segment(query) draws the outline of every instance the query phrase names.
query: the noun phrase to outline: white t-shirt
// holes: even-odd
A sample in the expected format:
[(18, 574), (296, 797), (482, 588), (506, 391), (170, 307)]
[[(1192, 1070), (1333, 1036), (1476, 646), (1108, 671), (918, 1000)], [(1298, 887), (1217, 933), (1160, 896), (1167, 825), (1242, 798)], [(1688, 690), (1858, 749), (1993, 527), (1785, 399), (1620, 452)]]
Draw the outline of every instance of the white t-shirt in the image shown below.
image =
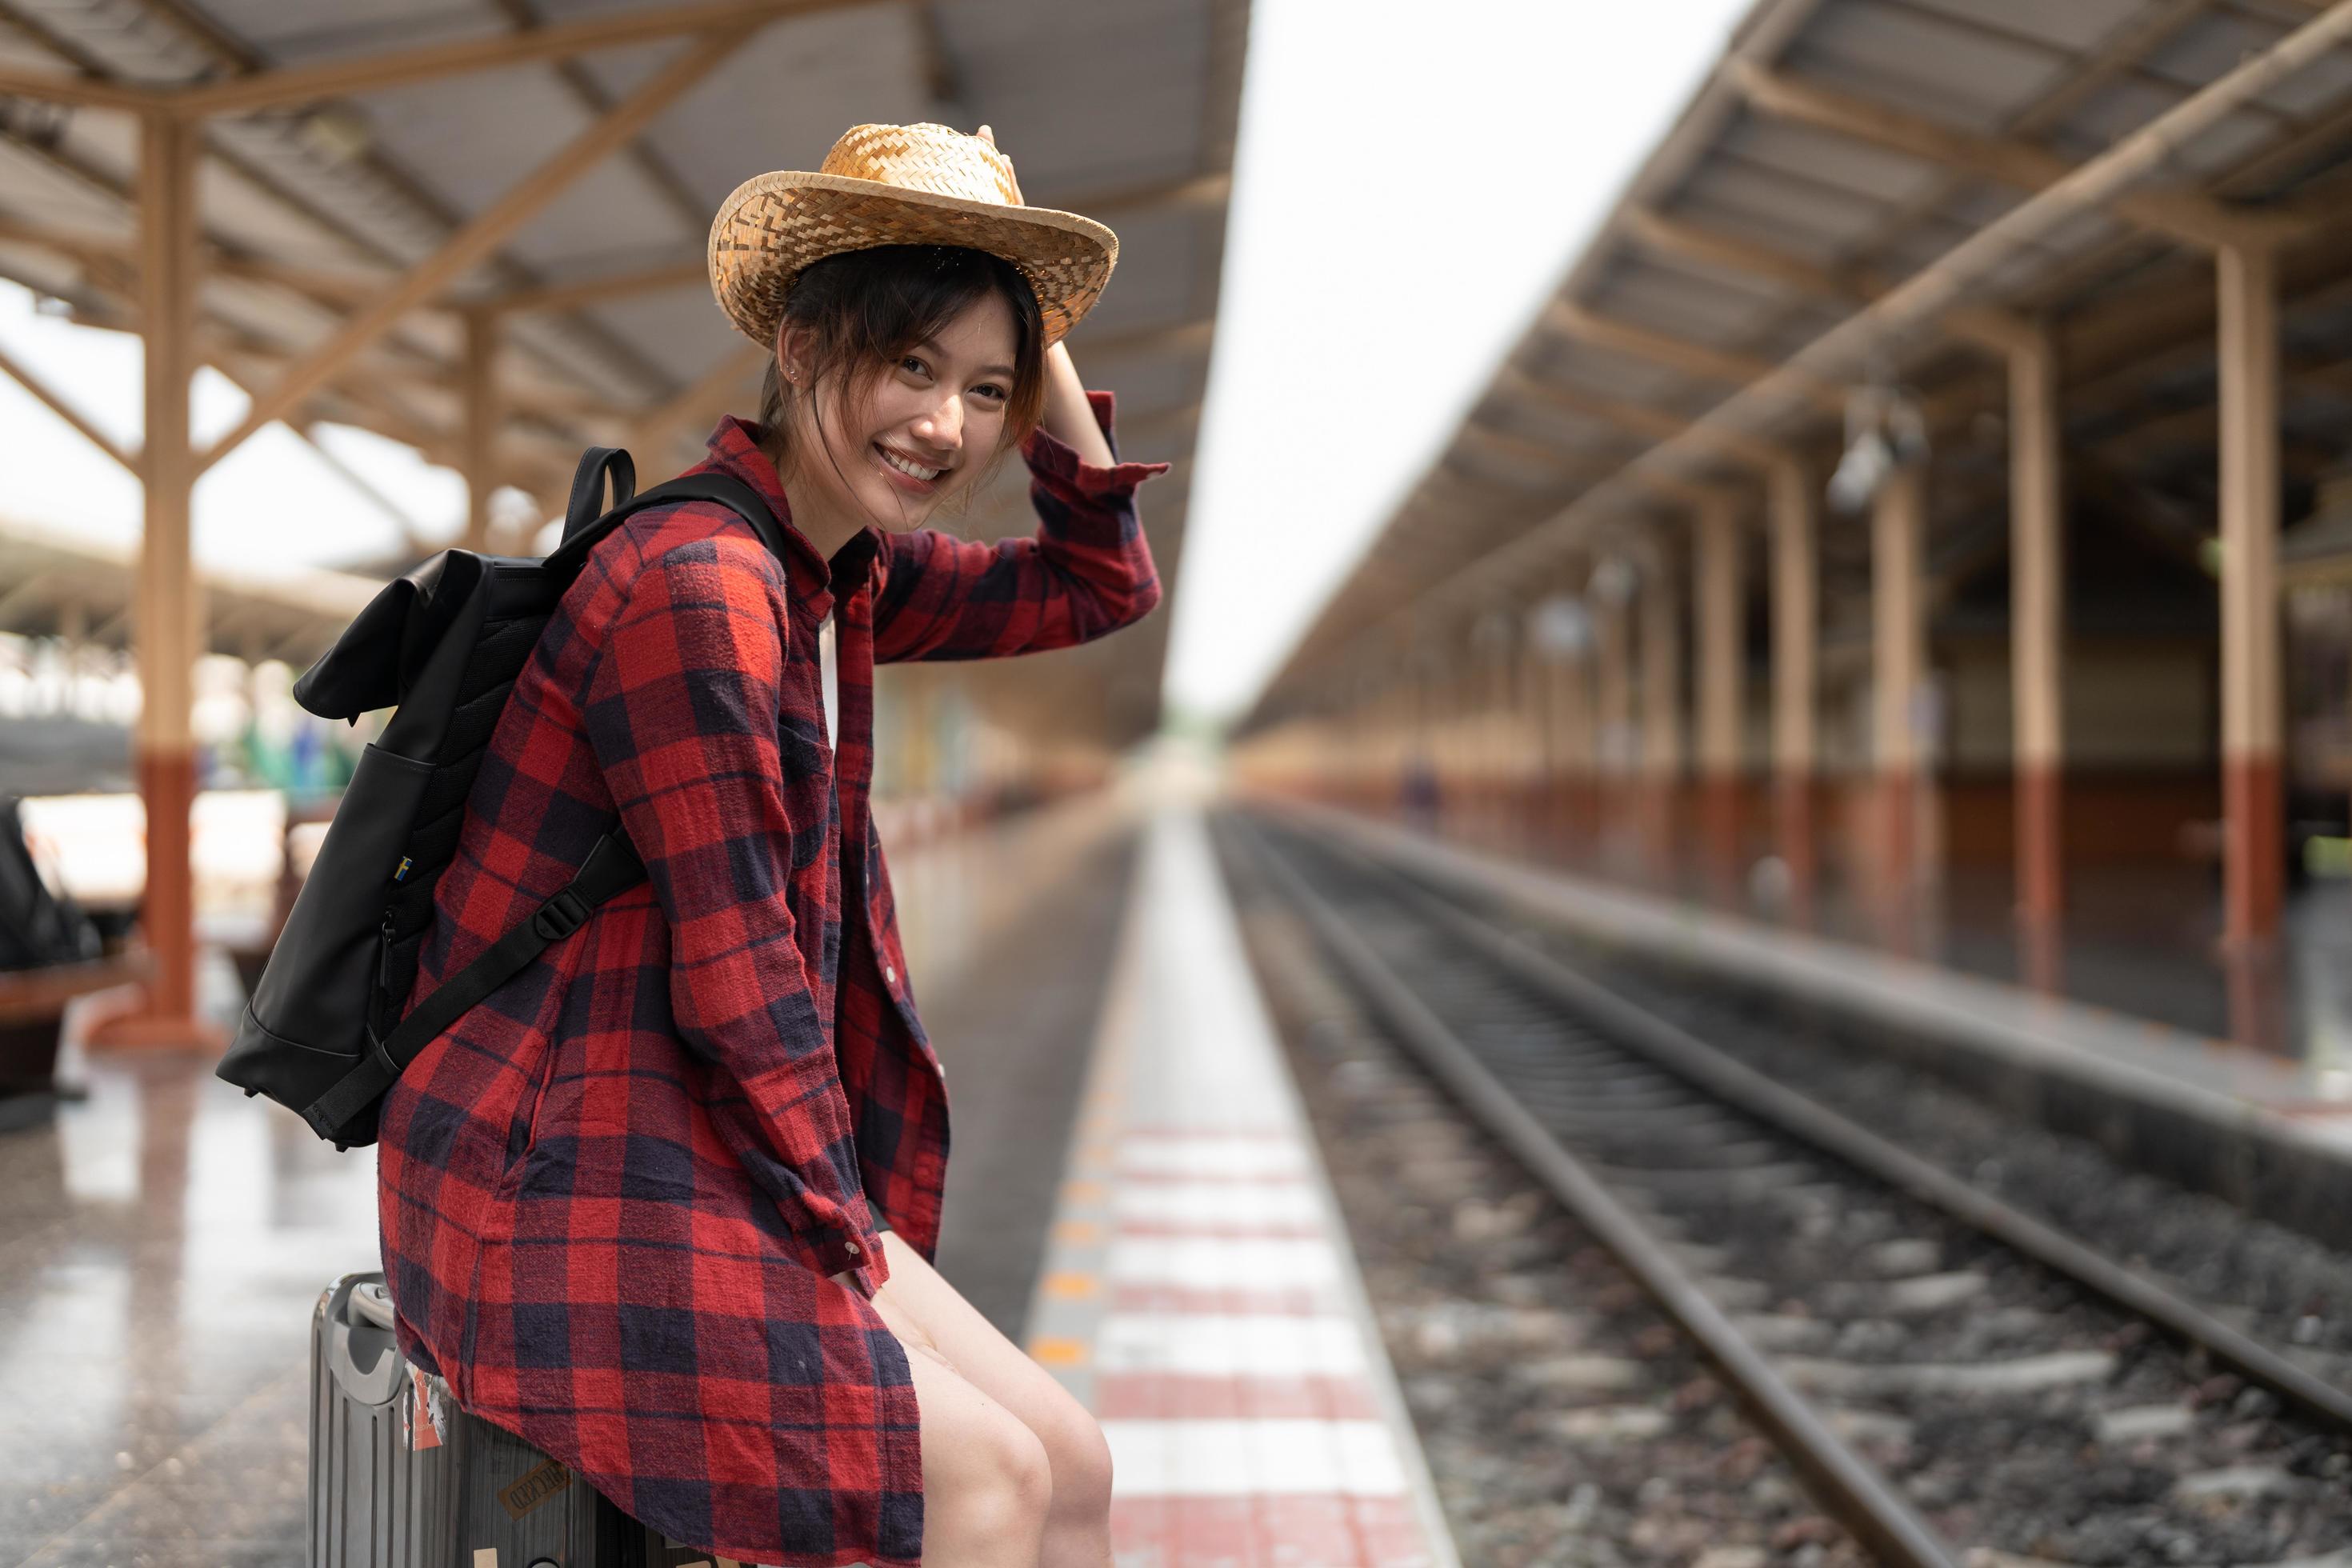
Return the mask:
[(838, 683), (835, 627), (833, 616), (829, 612), (818, 628), (818, 647), (825, 743), (830, 747), (838, 747)]

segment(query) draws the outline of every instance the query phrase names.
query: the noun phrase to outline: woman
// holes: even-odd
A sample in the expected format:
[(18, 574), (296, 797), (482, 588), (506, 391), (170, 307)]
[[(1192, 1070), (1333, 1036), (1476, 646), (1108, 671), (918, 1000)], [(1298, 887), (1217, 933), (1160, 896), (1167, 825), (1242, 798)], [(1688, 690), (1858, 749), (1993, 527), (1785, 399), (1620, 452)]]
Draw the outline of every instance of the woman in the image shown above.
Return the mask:
[[(726, 509), (696, 501), (638, 514), (597, 547), (515, 684), (466, 811), (458, 858), (440, 882), (415, 996), (463, 964), (560, 886), (616, 816), (651, 873), (425, 1049), (384, 1101), (380, 1160), (383, 1248), (404, 1348), (472, 1410), (530, 1438), (674, 1541), (757, 1563), (1099, 1568), (1108, 1562), (1108, 1455), (1093, 1420), (931, 1269), (947, 1147), (944, 1089), (909, 993), (869, 802), (874, 661), (1002, 656), (1086, 641), (1139, 619), (1160, 595), (1132, 494), (1164, 466), (1115, 460), (1108, 395), (1085, 394), (1060, 339), (1097, 298), (1116, 259), (1116, 237), (1084, 217), (1026, 207), (993, 139), (926, 126), (855, 128), (815, 174), (766, 174), (736, 191), (713, 226), (710, 260), (721, 308), (772, 354), (761, 422), (721, 420), (705, 466), (751, 484), (784, 526), (782, 560)], [(989, 547), (922, 527), (1015, 447), (1032, 472), (1036, 536)]]

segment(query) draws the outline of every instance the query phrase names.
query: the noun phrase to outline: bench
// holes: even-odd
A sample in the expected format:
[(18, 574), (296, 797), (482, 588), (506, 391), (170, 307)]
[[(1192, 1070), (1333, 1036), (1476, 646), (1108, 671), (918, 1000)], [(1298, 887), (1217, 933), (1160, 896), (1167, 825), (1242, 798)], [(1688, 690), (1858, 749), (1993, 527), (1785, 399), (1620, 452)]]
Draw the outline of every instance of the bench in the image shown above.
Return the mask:
[(80, 996), (144, 979), (149, 965), (143, 953), (129, 952), (86, 961), (0, 973), (0, 1131), (47, 1119), (60, 1095), (55, 1074), (65, 1014), (70, 1002)]

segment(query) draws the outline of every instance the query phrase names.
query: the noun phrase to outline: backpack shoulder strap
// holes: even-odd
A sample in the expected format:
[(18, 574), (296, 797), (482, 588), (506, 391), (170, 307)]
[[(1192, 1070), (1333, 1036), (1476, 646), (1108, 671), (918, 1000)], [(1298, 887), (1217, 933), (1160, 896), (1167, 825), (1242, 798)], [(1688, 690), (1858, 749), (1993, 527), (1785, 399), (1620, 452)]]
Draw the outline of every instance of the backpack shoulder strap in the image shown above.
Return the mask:
[(566, 573), (576, 571), (593, 547), (637, 511), (689, 500), (713, 501), (727, 507), (745, 521), (781, 564), (788, 560), (782, 527), (756, 489), (725, 473), (708, 472), (681, 476), (630, 498), (575, 531), (568, 519), (563, 542), (546, 558), (549, 567)]
[(578, 930), (604, 902), (644, 880), (647, 872), (624, 833), (616, 828), (601, 837), (572, 880), (464, 968), (444, 981), (302, 1114), (318, 1136), (330, 1141), (387, 1092), (411, 1061), (462, 1016), (521, 971), (545, 949)]
[[(633, 458), (625, 449), (591, 446), (582, 455), (568, 498), (562, 536), (567, 542), (609, 510), (627, 506), (635, 491), (635, 471)], [(609, 507), (605, 501), (607, 475), (610, 479), (611, 499)]]

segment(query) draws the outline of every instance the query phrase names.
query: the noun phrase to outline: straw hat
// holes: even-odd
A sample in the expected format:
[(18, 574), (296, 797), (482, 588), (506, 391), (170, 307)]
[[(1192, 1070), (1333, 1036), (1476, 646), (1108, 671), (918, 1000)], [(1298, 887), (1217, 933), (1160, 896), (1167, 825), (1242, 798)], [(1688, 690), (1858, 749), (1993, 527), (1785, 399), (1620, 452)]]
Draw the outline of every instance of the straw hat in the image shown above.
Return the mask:
[(773, 172), (747, 180), (724, 201), (710, 230), (709, 262), (716, 299), (735, 327), (763, 348), (773, 344), (788, 289), (807, 266), (832, 254), (890, 245), (937, 244), (972, 247), (1000, 256), (1020, 269), (1037, 295), (1048, 346), (1073, 328), (1098, 299), (1116, 264), (1118, 241), (1109, 227), (1076, 214), (1023, 205), (1010, 161), (982, 139), (934, 123), (854, 126), (835, 143), (818, 172)]

